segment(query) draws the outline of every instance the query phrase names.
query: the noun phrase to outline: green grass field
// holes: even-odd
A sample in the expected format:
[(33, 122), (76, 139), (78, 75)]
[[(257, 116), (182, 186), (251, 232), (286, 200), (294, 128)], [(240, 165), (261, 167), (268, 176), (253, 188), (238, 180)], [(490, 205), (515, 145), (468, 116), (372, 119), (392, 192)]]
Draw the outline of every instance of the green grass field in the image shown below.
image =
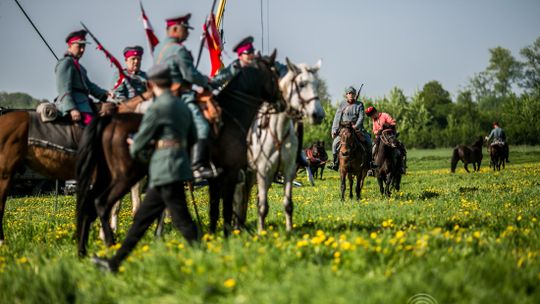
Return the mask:
[[(449, 174), (451, 149), (411, 150), (409, 154), (409, 170), (402, 183), (402, 190), (389, 200), (380, 196), (376, 180), (370, 177), (359, 200), (340, 202), (338, 175), (325, 169), (325, 179), (314, 186), (294, 188), (294, 230), (289, 236), (285, 231), (279, 184), (272, 187), (268, 230), (258, 236), (246, 232), (236, 233), (228, 239), (207, 235), (197, 248), (187, 246), (178, 232), (167, 225), (164, 238), (158, 241), (148, 234), (116, 275), (100, 271), (87, 259), (78, 259), (73, 237), (75, 197), (61, 196), (56, 204), (54, 197), (8, 198), (4, 221), (7, 242), (0, 248), (0, 303), (325, 303), (436, 303), (515, 303), (540, 303), (540, 147), (518, 147), (511, 150), (511, 163), (501, 172), (490, 171), (486, 157), (481, 172), (467, 174), (460, 163), (456, 174)], [(95, 224), (91, 238), (90, 253), (102, 256), (111, 256), (116, 249), (103, 247)], [(206, 189), (198, 189), (196, 197), (204, 226), (208, 224)], [(123, 238), (131, 220), (127, 196), (122, 212), (119, 240)], [(255, 203), (249, 209), (249, 227), (256, 228)], [(306, 185), (306, 179), (302, 176), (298, 179)]]

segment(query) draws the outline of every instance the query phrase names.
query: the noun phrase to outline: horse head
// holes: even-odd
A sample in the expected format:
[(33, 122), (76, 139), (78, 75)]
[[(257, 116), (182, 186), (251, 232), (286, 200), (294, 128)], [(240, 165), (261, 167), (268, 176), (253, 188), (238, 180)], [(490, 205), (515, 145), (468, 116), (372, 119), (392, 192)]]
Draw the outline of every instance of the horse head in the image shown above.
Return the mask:
[(305, 64), (300, 64), (296, 65), (286, 58), (288, 70), (287, 74), (281, 79), (279, 85), (289, 113), (298, 118), (307, 118), (309, 123), (314, 124), (320, 124), (323, 120), (325, 116), (325, 112), (322, 106), (318, 95), (319, 87), (319, 81), (317, 77), (317, 72), (320, 68), (322, 63), (320, 59), (314, 66), (309, 66)]
[(342, 156), (350, 156), (351, 152), (352, 152), (356, 149), (358, 144), (354, 133), (355, 132), (352, 126), (353, 125), (348, 124), (348, 125), (342, 127), (340, 131), (340, 152)]
[(382, 130), (380, 137), (381, 141), (383, 144), (392, 148), (396, 148), (400, 145), (396, 137), (396, 133), (394, 129), (392, 128), (387, 128)]

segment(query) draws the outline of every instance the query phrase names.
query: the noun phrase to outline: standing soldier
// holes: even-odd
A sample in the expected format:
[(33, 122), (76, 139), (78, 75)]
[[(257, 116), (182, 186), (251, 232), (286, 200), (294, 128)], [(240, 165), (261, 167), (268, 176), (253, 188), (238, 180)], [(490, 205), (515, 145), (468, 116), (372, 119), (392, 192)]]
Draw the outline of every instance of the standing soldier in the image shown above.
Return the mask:
[(211, 90), (208, 77), (199, 72), (194, 66), (191, 52), (182, 44), (189, 36), (189, 29), (193, 29), (189, 24), (190, 14), (166, 20), (167, 28), (167, 38), (155, 47), (154, 54), (155, 64), (164, 63), (169, 66), (172, 80), (171, 92), (181, 98), (192, 112), (193, 118), (197, 131), (197, 142), (193, 145), (192, 158), (193, 175), (197, 179), (204, 179), (216, 177), (218, 172), (209, 168), (210, 149), (209, 138), (210, 127), (208, 122), (204, 117), (197, 103), (195, 92), (191, 90), (193, 84), (197, 85), (207, 90)]
[(101, 101), (105, 101), (110, 94), (89, 80), (86, 70), (79, 62), (85, 51), (85, 47), (87, 43), (86, 38), (87, 31), (83, 30), (79, 30), (71, 33), (67, 36), (66, 41), (68, 48), (63, 58), (58, 61), (55, 68), (58, 95), (56, 99), (61, 116), (69, 116), (73, 122), (81, 122), (85, 125), (89, 124), (95, 113), (90, 95)]
[(125, 74), (131, 79), (124, 78), (120, 84), (117, 83), (120, 77), (118, 70), (116, 72), (112, 79), (114, 99), (121, 101), (125, 101), (138, 95), (142, 97), (142, 94), (146, 91), (147, 77), (146, 73), (140, 69), (142, 58), (144, 51), (141, 46), (134, 46), (130, 47), (126, 47), (123, 52), (125, 60), (126, 67), (124, 70)]
[(190, 243), (199, 240), (198, 232), (189, 212), (186, 201), (183, 182), (192, 179), (187, 148), (188, 138), (196, 136), (190, 110), (180, 99), (172, 94), (170, 90), (171, 83), (170, 72), (167, 66), (163, 64), (152, 67), (148, 73), (148, 79), (156, 99), (145, 113), (140, 127), (133, 140), (127, 139), (130, 145), (130, 153), (133, 158), (142, 161), (148, 161), (149, 146), (155, 147), (155, 151), (151, 154), (149, 170), (149, 186), (146, 195), (120, 248), (111, 259), (94, 258), (93, 262), (99, 266), (113, 272), (117, 272), (121, 263), (131, 252), (150, 226), (161, 214), (165, 208), (169, 208), (172, 218), (173, 224)]
[[(340, 139), (339, 135), (341, 124), (353, 124), (353, 128), (358, 132), (362, 133), (368, 146), (366, 149), (370, 160), (372, 159), (372, 142), (370, 137), (363, 125), (364, 119), (364, 106), (362, 101), (355, 101), (356, 89), (351, 86), (346, 89), (346, 100), (340, 104), (334, 118), (332, 126), (331, 135), (334, 140), (332, 145), (333, 157), (333, 163), (328, 167), (331, 169), (337, 171), (339, 167), (339, 159), (337, 155), (339, 147)], [(372, 161), (370, 161), (370, 170), (375, 167)]]

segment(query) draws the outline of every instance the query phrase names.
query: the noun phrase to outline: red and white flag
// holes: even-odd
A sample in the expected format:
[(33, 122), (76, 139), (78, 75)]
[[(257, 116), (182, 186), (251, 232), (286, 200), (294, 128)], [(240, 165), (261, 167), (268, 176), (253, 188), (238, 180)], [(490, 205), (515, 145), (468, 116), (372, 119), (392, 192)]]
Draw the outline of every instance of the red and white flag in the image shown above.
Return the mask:
[(140, 6), (142, 15), (143, 24), (149, 44), (151, 50), (151, 54), (153, 54), (155, 46), (160, 42), (154, 32), (153, 28), (150, 23), (146, 15), (142, 5), (142, 2), (140, 2)]
[(222, 45), (220, 35), (217, 29), (214, 14), (209, 17), (209, 20), (204, 24), (203, 28), (205, 35), (210, 56), (211, 68), (210, 77), (213, 77), (223, 66), (221, 59)]

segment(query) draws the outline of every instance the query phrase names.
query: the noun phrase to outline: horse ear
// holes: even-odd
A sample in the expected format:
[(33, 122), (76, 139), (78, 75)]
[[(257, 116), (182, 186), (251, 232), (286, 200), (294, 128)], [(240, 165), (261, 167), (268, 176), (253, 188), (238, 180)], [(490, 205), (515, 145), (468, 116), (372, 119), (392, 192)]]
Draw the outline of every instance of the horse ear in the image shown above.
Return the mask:
[(256, 59), (257, 58), (261, 58), (261, 53), (258, 49), (255, 54)]
[(294, 72), (296, 74), (300, 73), (298, 68), (295, 64), (290, 61), (288, 57), (286, 57), (286, 62), (288, 70)]
[(308, 70), (313, 73), (317, 72), (321, 67), (322, 63), (322, 61), (320, 58), (314, 66), (309, 68)]
[(274, 49), (270, 56), (270, 59), (269, 57), (271, 65), (273, 65), (275, 61), (277, 54), (277, 49)]

